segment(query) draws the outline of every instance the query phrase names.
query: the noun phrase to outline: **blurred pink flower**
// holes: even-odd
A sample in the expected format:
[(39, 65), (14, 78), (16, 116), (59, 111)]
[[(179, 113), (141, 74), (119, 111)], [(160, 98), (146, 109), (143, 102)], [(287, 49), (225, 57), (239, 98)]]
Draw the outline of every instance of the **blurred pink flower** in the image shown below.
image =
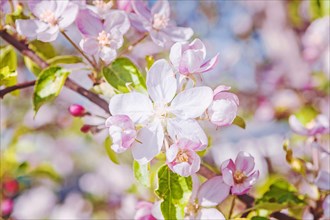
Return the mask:
[(170, 147), (166, 152), (166, 157), (167, 163), (170, 169), (174, 172), (182, 176), (186, 177), (191, 175), (199, 170), (200, 166), (200, 159), (199, 155), (194, 151), (196, 151), (200, 150), (202, 145), (201, 143), (197, 143), (187, 139), (180, 139), (178, 142), (170, 146)]
[(130, 0), (118, 0), (120, 1), (116, 1), (117, 7), (118, 9), (123, 10), (127, 12), (131, 12), (133, 10), (132, 5), (132, 1)]
[(186, 75), (197, 73), (203, 73), (208, 71), (212, 69), (217, 64), (218, 58), (218, 54), (209, 60), (205, 61), (206, 55), (206, 49), (204, 43), (199, 39), (194, 39), (191, 43), (185, 42), (178, 42), (174, 44), (171, 48), (169, 57), (171, 62), (175, 69), (177, 71), (181, 74)]
[(78, 13), (79, 7), (75, 4), (68, 1), (70, 0), (65, 0), (57, 1), (53, 0), (47, 1), (35, 1), (29, 0), (29, 7), (36, 19), (32, 19), (22, 20), (20, 19), (16, 20), (16, 24), (17, 32), (25, 37), (33, 39), (37, 39), (41, 41), (48, 42), (54, 41), (57, 37), (60, 31), (62, 31), (74, 22)]
[(156, 220), (158, 219), (154, 217), (152, 213), (153, 207), (154, 209), (154, 204), (149, 202), (141, 201), (140, 203), (139, 201), (136, 207), (137, 210), (135, 216), (134, 215), (134, 220)]
[(330, 218), (330, 195), (327, 195), (323, 202), (322, 206), (324, 213), (324, 217), (326, 218)]
[(318, 173), (318, 175), (315, 180), (315, 184), (321, 189), (326, 190), (330, 190), (330, 173), (326, 171), (322, 170)]
[(289, 118), (289, 123), (292, 130), (298, 134), (306, 136), (314, 136), (320, 134), (325, 134), (329, 133), (329, 119), (327, 116), (323, 115), (318, 115), (315, 119), (310, 122), (305, 126), (301, 123), (295, 115), (291, 115)]
[(165, 128), (173, 140), (177, 138), (187, 138), (193, 141), (200, 141), (204, 147), (207, 146), (208, 141), (204, 132), (198, 123), (194, 119), (202, 115), (210, 104), (212, 100), (212, 90), (207, 86), (196, 87), (183, 91), (176, 95), (177, 87), (177, 82), (173, 70), (167, 61), (163, 59), (155, 62), (149, 70), (147, 74), (147, 88), (149, 96), (136, 92), (115, 95), (110, 101), (109, 108), (112, 115), (128, 115), (134, 123), (142, 124), (144, 127), (139, 130), (137, 139), (142, 143), (135, 142), (132, 147), (133, 158), (140, 163), (146, 163), (153, 159), (160, 151), (163, 145), (164, 135)]
[(193, 34), (193, 30), (190, 28), (181, 27), (177, 27), (173, 21), (170, 21), (170, 8), (169, 4), (167, 0), (159, 0), (155, 3), (151, 9), (152, 10), (148, 9), (144, 2), (141, 0), (131, 1), (135, 14), (130, 14), (131, 19), (133, 20), (135, 25), (139, 30), (148, 31), (153, 42), (162, 47), (164, 47), (167, 42), (172, 42), (185, 41), (190, 39)]
[(110, 12), (110, 10), (113, 6), (113, 1), (109, 1), (107, 2), (104, 0), (92, 0), (93, 6), (88, 6), (89, 10), (90, 9), (97, 14), (103, 18)]
[(83, 106), (76, 104), (72, 104), (71, 106), (70, 104), (68, 111), (69, 109), (70, 114), (75, 117), (81, 117), (85, 115), (86, 113), (85, 108)]
[(239, 152), (236, 158), (235, 163), (230, 159), (223, 162), (221, 166), (222, 174), (224, 182), (230, 186), (231, 186), (231, 193), (237, 195), (246, 194), (256, 182), (259, 176), (259, 171), (252, 172), (254, 168), (255, 164), (253, 156), (246, 152)]
[(125, 151), (129, 148), (130, 148), (132, 144), (135, 140), (137, 134), (135, 128), (134, 124), (130, 118), (126, 115), (114, 115), (116, 116), (111, 116), (106, 120), (105, 124), (109, 129), (109, 133), (112, 139), (112, 144), (111, 148), (117, 153), (121, 153)]
[(230, 90), (230, 87), (222, 85), (220, 85), (214, 90), (214, 94), (213, 101), (209, 108), (208, 109), (208, 114), (211, 122), (216, 125), (219, 126), (226, 126), (232, 124), (237, 114), (239, 104), (239, 100), (237, 96), (234, 94), (226, 91)]
[(117, 50), (122, 46), (124, 41), (123, 36), (128, 30), (130, 26), (129, 20), (127, 16), (124, 12), (120, 11), (112, 11), (106, 14), (104, 21), (94, 13), (90, 10), (86, 9), (80, 11), (76, 20), (77, 27), (82, 34), (84, 38), (80, 41), (80, 45), (82, 49), (86, 54), (99, 56), (105, 63), (109, 63), (117, 57)]
[(13, 200), (11, 199), (3, 199), (1, 202), (1, 216), (8, 216), (12, 213), (14, 205)]

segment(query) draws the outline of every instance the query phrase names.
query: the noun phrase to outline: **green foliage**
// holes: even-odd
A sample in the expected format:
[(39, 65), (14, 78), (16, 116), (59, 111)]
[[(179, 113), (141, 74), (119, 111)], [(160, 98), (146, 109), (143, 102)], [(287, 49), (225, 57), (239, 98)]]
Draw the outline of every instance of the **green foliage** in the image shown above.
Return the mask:
[(112, 142), (110, 138), (111, 137), (107, 137), (104, 143), (104, 146), (106, 150), (108, 156), (111, 161), (116, 164), (119, 164), (119, 160), (116, 153), (111, 149)]
[(241, 117), (240, 116), (236, 116), (235, 120), (234, 118), (233, 124), (238, 125), (236, 126), (243, 128), (241, 129), (245, 129), (246, 128), (246, 124), (245, 120)]
[(145, 164), (140, 164), (136, 161), (134, 160), (133, 166), (134, 174), (135, 178), (143, 185), (147, 187), (150, 187), (150, 165), (149, 163)]
[[(37, 40), (35, 40), (29, 43), (29, 48), (35, 52), (39, 56), (43, 59), (46, 60), (48, 60), (56, 56), (56, 53), (54, 47), (49, 43), (42, 42)], [(24, 62), (29, 71), (33, 73), (37, 76), (38, 76), (41, 71), (40, 67), (29, 58), (28, 57), (24, 57)]]
[(268, 220), (268, 218), (260, 216), (255, 216), (250, 219), (252, 220)]
[(184, 219), (184, 208), (188, 202), (189, 198), (191, 194), (192, 186), (192, 181), (191, 177), (184, 177), (172, 172), (166, 164), (159, 169), (158, 174), (158, 187), (155, 192), (159, 198), (163, 199), (161, 206), (161, 210), (163, 215), (165, 219)]
[(53, 66), (45, 69), (40, 73), (37, 79), (34, 91), (33, 99), (33, 103), (35, 112), (37, 112), (42, 105), (47, 102), (52, 100), (58, 96), (70, 72), (60, 67)]
[(73, 64), (82, 62), (82, 58), (77, 56), (67, 55), (62, 55), (60, 56), (56, 56), (46, 61), (51, 65), (66, 64)]
[(5, 15), (5, 23), (9, 25), (14, 25), (16, 20), (19, 19), (28, 19), (29, 17), (25, 15), (24, 15), (23, 11), (24, 12), (23, 8), (20, 4), (16, 4), (16, 9), (13, 13), (9, 13)]
[(313, 20), (319, 18), (324, 17), (328, 15), (330, 15), (330, 1), (326, 0), (312, 0), (314, 1), (309, 1), (310, 7), (309, 6), (309, 11)]
[(9, 45), (0, 49), (0, 58), (1, 62), (0, 63), (0, 86), (4, 85), (7, 86), (11, 86), (16, 84), (17, 80), (17, 70), (16, 72), (17, 66), (17, 57), (13, 47)]
[(311, 106), (305, 106), (299, 110), (295, 115), (302, 124), (305, 125), (312, 121), (318, 114), (318, 112)]
[(127, 58), (118, 58), (108, 66), (103, 68), (103, 74), (107, 82), (114, 88), (119, 92), (126, 93), (130, 91), (129, 87), (131, 87), (136, 90), (140, 92), (144, 92), (146, 91), (146, 87), (145, 80), (143, 76), (136, 66), (135, 67), (134, 63)]

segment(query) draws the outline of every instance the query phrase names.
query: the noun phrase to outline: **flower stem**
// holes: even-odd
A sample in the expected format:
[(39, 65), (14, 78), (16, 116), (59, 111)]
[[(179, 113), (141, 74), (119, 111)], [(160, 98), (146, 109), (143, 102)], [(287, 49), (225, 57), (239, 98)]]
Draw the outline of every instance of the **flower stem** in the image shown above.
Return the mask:
[(141, 42), (146, 38), (147, 38), (148, 34), (144, 34), (141, 38), (136, 41), (129, 46), (118, 54), (118, 58), (119, 57), (125, 54), (126, 53), (131, 51), (135, 46)]
[(228, 219), (231, 219), (231, 215), (232, 216), (235, 205), (236, 196), (233, 196), (233, 197), (230, 209), (228, 217)]
[(98, 68), (96, 64), (97, 63), (95, 63), (86, 55), (85, 54), (79, 47), (75, 42), (73, 42), (71, 38), (63, 31), (61, 31), (62, 35), (66, 38), (77, 51), (90, 63), (95, 70), (98, 70)]

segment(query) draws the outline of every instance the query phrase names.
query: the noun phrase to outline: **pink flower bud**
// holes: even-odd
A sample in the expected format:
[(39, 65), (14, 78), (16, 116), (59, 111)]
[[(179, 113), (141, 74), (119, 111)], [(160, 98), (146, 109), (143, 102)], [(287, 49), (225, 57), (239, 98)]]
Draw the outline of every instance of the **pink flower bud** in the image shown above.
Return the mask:
[(14, 179), (6, 181), (3, 184), (4, 193), (8, 196), (13, 196), (18, 193), (19, 187), (19, 183)]
[(76, 104), (72, 104), (69, 108), (70, 109), (68, 109), (71, 115), (75, 117), (81, 117), (85, 115), (86, 113), (85, 108), (80, 105)]
[(87, 133), (91, 130), (93, 126), (89, 125), (83, 125), (80, 130), (81, 132), (86, 133)]
[(155, 205), (149, 202), (141, 201), (140, 203), (139, 201), (136, 207), (137, 210), (135, 215), (134, 218), (136, 220), (156, 220), (152, 213), (154, 206)]
[(11, 213), (13, 209), (14, 204), (12, 200), (10, 199), (3, 199), (1, 202), (1, 216), (9, 216)]

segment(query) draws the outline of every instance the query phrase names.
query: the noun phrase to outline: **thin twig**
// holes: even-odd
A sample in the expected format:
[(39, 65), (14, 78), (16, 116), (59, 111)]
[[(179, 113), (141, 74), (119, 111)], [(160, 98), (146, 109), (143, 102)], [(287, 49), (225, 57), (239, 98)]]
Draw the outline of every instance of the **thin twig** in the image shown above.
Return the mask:
[(142, 37), (130, 45), (125, 49), (118, 54), (118, 58), (119, 57), (125, 54), (126, 53), (131, 51), (134, 47), (145, 39), (148, 35), (149, 34), (144, 34)]
[[(49, 66), (49, 64), (38, 56), (35, 52), (30, 49), (29, 48), (25, 43), (18, 40), (13, 36), (9, 34), (6, 30), (0, 30), (0, 35), (3, 39), (16, 48), (19, 52), (28, 57), (33, 61), (40, 67), (43, 69)], [(82, 87), (73, 81), (69, 78), (68, 77), (65, 83), (65, 86), (74, 91), (85, 97), (108, 113), (109, 113), (108, 104), (106, 101), (94, 93)]]
[(33, 86), (34, 86), (34, 85), (36, 81), (34, 80), (32, 81), (26, 82), (19, 84), (13, 85), (15, 86), (8, 87), (2, 90), (0, 90), (0, 98), (3, 98), (6, 94), (16, 90), (18, 89), (22, 89), (27, 88)]
[(233, 198), (229, 212), (228, 218), (231, 219), (231, 215), (232, 216), (235, 204), (236, 197), (234, 194)]

